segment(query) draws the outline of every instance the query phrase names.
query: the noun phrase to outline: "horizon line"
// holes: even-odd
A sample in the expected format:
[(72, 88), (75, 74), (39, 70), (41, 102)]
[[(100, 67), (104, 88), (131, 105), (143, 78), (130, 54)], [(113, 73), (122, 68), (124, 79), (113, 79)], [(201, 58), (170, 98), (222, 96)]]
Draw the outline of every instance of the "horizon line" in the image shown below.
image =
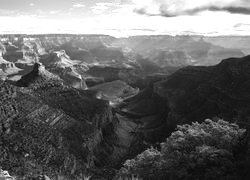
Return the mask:
[(211, 35), (203, 34), (174, 34), (155, 34), (149, 35), (151, 34), (133, 35), (123, 36), (117, 37), (113, 35), (107, 34), (102, 34), (98, 33), (94, 34), (82, 33), (0, 33), (0, 36), (34, 36), (51, 35), (49, 36), (58, 35), (63, 35), (80, 36), (109, 36), (115, 38), (123, 38), (136, 37), (140, 37), (147, 36), (145, 37), (154, 36), (168, 36), (173, 37), (184, 36), (188, 36), (211, 37), (250, 37), (250, 33), (249, 35), (237, 34), (220, 34), (216, 35), (216, 34)]

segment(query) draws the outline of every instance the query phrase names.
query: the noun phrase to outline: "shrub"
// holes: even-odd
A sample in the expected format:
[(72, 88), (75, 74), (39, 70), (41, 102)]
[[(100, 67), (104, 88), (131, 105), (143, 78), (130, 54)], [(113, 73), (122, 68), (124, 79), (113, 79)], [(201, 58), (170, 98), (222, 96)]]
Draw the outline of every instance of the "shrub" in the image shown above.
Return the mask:
[(237, 166), (240, 164), (244, 166), (245, 163), (238, 163), (244, 161), (239, 157), (244, 157), (247, 148), (246, 131), (240, 128), (235, 124), (231, 124), (222, 120), (215, 122), (209, 119), (202, 123), (193, 123), (190, 125), (186, 125), (178, 126), (177, 129), (165, 142), (161, 143), (161, 150), (159, 151), (153, 148), (147, 150), (140, 154), (134, 159), (126, 161), (123, 167), (118, 174), (136, 174), (145, 179), (225, 179), (239, 179), (238, 168)]

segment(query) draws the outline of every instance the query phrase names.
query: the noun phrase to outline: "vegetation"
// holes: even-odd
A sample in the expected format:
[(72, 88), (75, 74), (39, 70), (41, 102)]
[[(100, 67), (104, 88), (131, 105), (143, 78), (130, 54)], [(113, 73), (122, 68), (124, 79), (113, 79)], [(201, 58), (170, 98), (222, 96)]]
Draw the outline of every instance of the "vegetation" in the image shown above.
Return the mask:
[(149, 149), (140, 154), (134, 159), (126, 161), (123, 168), (119, 171), (119, 176), (130, 176), (133, 174), (138, 175), (144, 179), (165, 179), (163, 180), (171, 179), (218, 179), (246, 179), (248, 171), (247, 170), (249, 163), (248, 158), (246, 158), (247, 146), (247, 134), (246, 130), (241, 129), (235, 124), (231, 124), (222, 120), (215, 122), (211, 120), (206, 120), (202, 123), (192, 123), (192, 125), (186, 125), (178, 126), (175, 132), (161, 144), (161, 149), (160, 151), (154, 148)]

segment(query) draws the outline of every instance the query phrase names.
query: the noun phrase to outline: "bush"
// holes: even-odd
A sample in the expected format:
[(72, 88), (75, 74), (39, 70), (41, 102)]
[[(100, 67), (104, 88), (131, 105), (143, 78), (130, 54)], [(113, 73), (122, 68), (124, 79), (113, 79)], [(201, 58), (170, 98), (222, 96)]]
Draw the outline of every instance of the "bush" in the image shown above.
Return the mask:
[[(247, 147), (246, 135), (246, 131), (240, 128), (235, 124), (231, 124), (222, 120), (215, 122), (211, 120), (206, 120), (202, 123), (192, 123), (192, 125), (186, 125), (178, 126), (177, 129), (165, 142), (161, 143), (161, 151), (152, 148), (145, 151), (134, 159), (126, 161), (123, 168), (119, 172), (120, 175), (129, 174), (136, 174), (145, 179), (202, 179), (239, 179), (238, 168), (239, 163), (244, 166), (243, 160), (240, 157), (244, 158)], [(242, 177), (241, 173), (241, 179), (247, 177)]]

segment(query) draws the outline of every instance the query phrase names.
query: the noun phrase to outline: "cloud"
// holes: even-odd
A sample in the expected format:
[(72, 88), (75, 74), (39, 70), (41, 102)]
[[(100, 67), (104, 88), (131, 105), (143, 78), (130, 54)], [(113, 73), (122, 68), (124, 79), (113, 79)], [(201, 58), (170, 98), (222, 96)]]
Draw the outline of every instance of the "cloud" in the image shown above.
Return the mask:
[(94, 7), (93, 5), (91, 8), (93, 13), (94, 12), (96, 14), (101, 14), (106, 11), (110, 9), (110, 8), (114, 6), (114, 4), (112, 3), (96, 3)]
[(130, 4), (131, 2), (131, 0), (117, 0), (118, 4)]
[(60, 13), (60, 10), (53, 10), (48, 12), (53, 15), (56, 14)]
[(32, 7), (36, 5), (34, 3), (30, 3), (30, 4), (28, 5)]
[(237, 7), (229, 6), (225, 7), (209, 6), (203, 6), (205, 7), (196, 8), (189, 10), (184, 11), (183, 14), (192, 15), (196, 14), (203, 11), (223, 11), (228, 12), (232, 14), (242, 14), (249, 15), (250, 13), (250, 6), (249, 8), (245, 7)]
[(18, 12), (13, 10), (0, 9), (0, 16), (13, 16), (18, 15)]
[(139, 2), (135, 0), (133, 1), (136, 6), (135, 10), (133, 11), (139, 14), (151, 16), (155, 16), (174, 17), (184, 15), (188, 15), (192, 16), (205, 11), (216, 12), (227, 12), (233, 14), (239, 14), (250, 15), (250, 1), (246, 0), (198, 0), (200, 1), (194, 0), (145, 0), (144, 4), (143, 2), (137, 3)]
[[(241, 15), (249, 12), (239, 8), (249, 8), (249, 0), (216, 0), (142, 0), (116, 0), (111, 3), (95, 3), (94, 5), (86, 4), (86, 11), (82, 11), (84, 8), (73, 7), (74, 3), (70, 2), (66, 7), (71, 11), (65, 11), (59, 7), (44, 9), (32, 9), (32, 11), (10, 10), (5, 10), (0, 8), (0, 33), (64, 33), (79, 34), (83, 33), (88, 34), (107, 34), (119, 37), (124, 37), (136, 35), (154, 35), (165, 34), (174, 35), (193, 34), (213, 36), (216, 35), (249, 35), (250, 29), (250, 19), (248, 15)], [(89, 12), (88, 6), (91, 10), (97, 12), (97, 14)], [(164, 16), (178, 16), (171, 18), (164, 18)], [(133, 9), (137, 9), (137, 13), (133, 13)], [(112, 2), (106, 0), (101, 2)], [(230, 12), (230, 13), (223, 12), (225, 11)], [(195, 14), (200, 13), (199, 16)]]
[(72, 7), (75, 8), (81, 8), (85, 7), (85, 5), (80, 3), (75, 3), (77, 4), (73, 4)]

